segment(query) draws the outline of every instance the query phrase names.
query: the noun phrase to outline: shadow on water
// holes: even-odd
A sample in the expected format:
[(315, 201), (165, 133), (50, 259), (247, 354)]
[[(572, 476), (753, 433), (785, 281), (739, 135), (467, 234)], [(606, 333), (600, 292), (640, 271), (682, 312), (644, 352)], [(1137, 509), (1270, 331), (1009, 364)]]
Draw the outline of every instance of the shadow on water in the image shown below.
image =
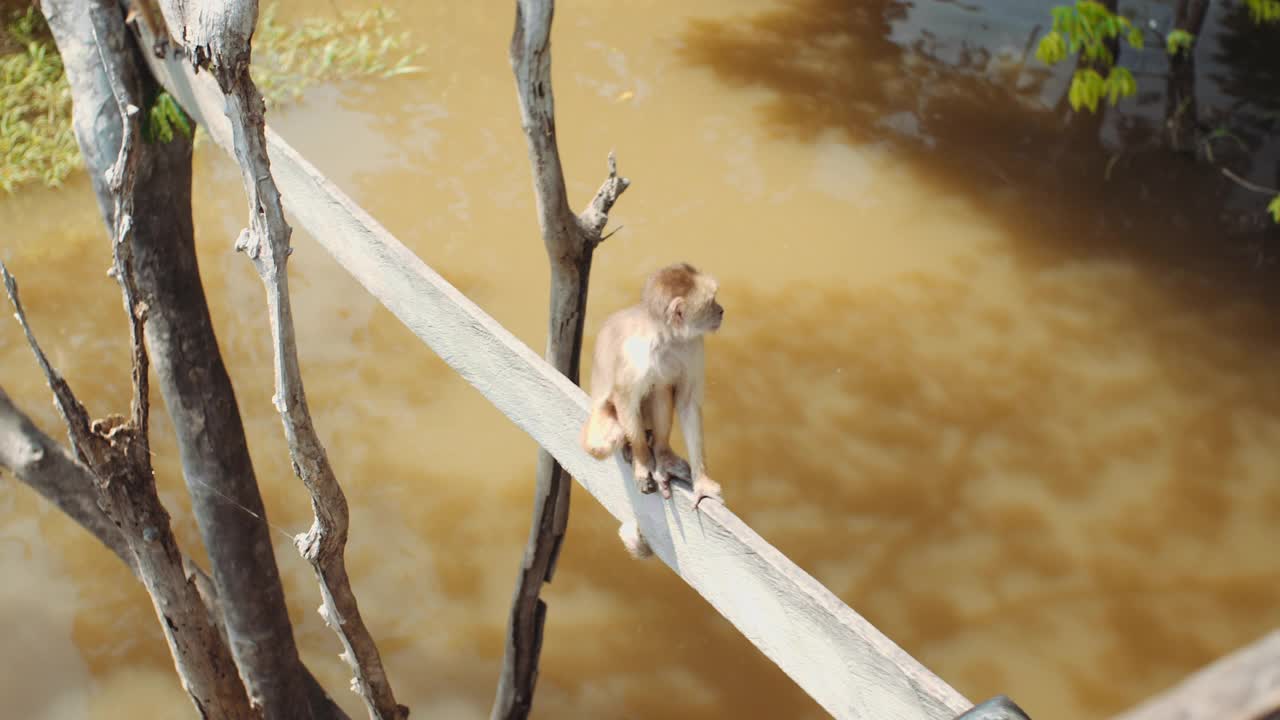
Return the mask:
[[(1063, 71), (1050, 72), (1033, 59), (1034, 48), (1048, 16), (1047, 8), (1026, 8), (996, 0), (962, 12), (936, 0), (910, 4), (893, 0), (852, 3), (841, 0), (785, 0), (777, 8), (724, 21), (694, 21), (683, 35), (682, 60), (693, 67), (705, 67), (726, 84), (767, 91), (758, 113), (767, 133), (810, 142), (833, 131), (853, 143), (885, 146), (946, 197), (961, 197), (1005, 223), (1022, 258), (1038, 266), (1075, 257), (1123, 254), (1160, 273), (1172, 269), (1226, 274), (1235, 284), (1246, 278), (1265, 292), (1277, 273), (1270, 266), (1276, 251), (1262, 242), (1279, 236), (1262, 211), (1268, 198), (1245, 193), (1211, 168), (1163, 150), (1159, 144), (1164, 62), (1161, 47), (1121, 56), (1124, 62), (1136, 64), (1143, 97), (1107, 111), (1107, 117), (1076, 116), (1065, 130), (1061, 114), (1051, 109), (1065, 88)], [(1201, 86), (1215, 79), (1208, 91), (1226, 91), (1235, 111), (1247, 106), (1266, 119), (1266, 107), (1229, 93), (1259, 93), (1274, 71), (1255, 69), (1275, 66), (1280, 44), (1238, 17), (1241, 11), (1223, 18), (1223, 31), (1211, 39), (1215, 54), (1202, 73)], [(1218, 160), (1230, 159), (1231, 143), (1218, 143)], [(1169, 15), (1169, 9), (1156, 5), (1151, 13)], [(1161, 73), (1142, 70), (1157, 63)]]
[(981, 290), (1002, 280), (984, 275), (978, 284), (921, 277), (871, 291), (790, 287), (773, 294), (732, 293), (732, 320), (709, 357), (709, 378), (736, 377), (737, 388), (711, 387), (707, 419), (716, 471), (734, 483), (726, 488), (731, 506), (752, 526), (929, 666), (973, 699), (1011, 691), (1037, 717), (1072, 717), (1054, 702), (1055, 692), (1097, 717), (1119, 710), (1280, 623), (1280, 575), (1265, 549), (1279, 541), (1280, 491), (1270, 470), (1280, 432), (1280, 383), (1272, 371), (1280, 353), (1266, 338), (1269, 319), (1256, 305), (1206, 300), (1193, 313), (1126, 267), (1103, 272), (1061, 272), (1011, 280), (1021, 303)]

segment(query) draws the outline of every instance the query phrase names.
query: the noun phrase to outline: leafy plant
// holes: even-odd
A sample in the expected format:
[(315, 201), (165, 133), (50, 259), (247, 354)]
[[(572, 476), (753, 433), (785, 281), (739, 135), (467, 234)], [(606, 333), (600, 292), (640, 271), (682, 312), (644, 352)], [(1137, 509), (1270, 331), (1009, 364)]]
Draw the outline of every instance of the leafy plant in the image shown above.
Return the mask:
[(1185, 30), (1179, 29), (1175, 29), (1168, 33), (1166, 37), (1166, 51), (1168, 55), (1174, 56), (1181, 52), (1188, 52), (1190, 51), (1195, 39), (1193, 34)]
[(1136, 82), (1130, 71), (1123, 67), (1112, 67), (1105, 79), (1095, 70), (1087, 69), (1077, 71), (1073, 76), (1068, 98), (1073, 109), (1078, 109), (1083, 106), (1089, 108), (1091, 112), (1096, 111), (1099, 101), (1105, 96), (1113, 106), (1117, 103), (1119, 98), (1131, 95), (1136, 92)]
[(143, 118), (142, 129), (144, 139), (148, 142), (168, 143), (174, 139), (173, 131), (175, 127), (186, 137), (191, 137), (193, 130), (191, 121), (183, 110), (167, 91), (161, 91), (154, 99)]
[(1249, 9), (1251, 17), (1255, 23), (1273, 22), (1280, 21), (1280, 0), (1246, 0), (1246, 4)]
[[(31, 182), (57, 187), (82, 164), (71, 122), (72, 101), (63, 66), (42, 15), (32, 7), (13, 16), (3, 30), (0, 46), (20, 48), (0, 57), (0, 187), (10, 193)], [(278, 21), (275, 3), (263, 7), (255, 35), (252, 74), (269, 107), (280, 107), (300, 98), (305, 89), (320, 82), (383, 78), (423, 71), (409, 62), (421, 49), (409, 47), (409, 32), (392, 33), (397, 19), (393, 9), (343, 10), (336, 19), (309, 18), (287, 25)], [(144, 138), (150, 142), (169, 142), (177, 131), (190, 137), (194, 125), (169, 93), (159, 93), (149, 104), (142, 117)]]
[[(1073, 76), (1068, 97), (1072, 109), (1078, 111), (1084, 107), (1095, 113), (1104, 97), (1113, 107), (1121, 99), (1136, 94), (1137, 85), (1131, 72), (1121, 67), (1114, 67), (1115, 58), (1108, 44), (1123, 38), (1134, 49), (1144, 49), (1143, 31), (1127, 18), (1112, 12), (1104, 5), (1094, 0), (1078, 0), (1074, 6), (1057, 6), (1052, 9), (1053, 27), (1038, 44), (1036, 57), (1048, 66), (1074, 56), (1080, 55), (1094, 67), (1078, 69)], [(1176, 28), (1165, 37), (1165, 49), (1169, 55), (1190, 51), (1195, 41), (1194, 34)], [(1280, 0), (1249, 0), (1250, 4), (1274, 4), (1280, 13)]]
[(56, 187), (79, 165), (80, 156), (70, 121), (72, 103), (70, 90), (63, 73), (62, 62), (51, 41), (42, 37), (43, 17), (32, 7), (17, 15), (4, 30), (22, 49), (0, 58), (0, 187), (9, 192), (26, 183), (37, 182)]
[[(1077, 55), (1086, 59), (1091, 67), (1079, 68), (1073, 73), (1067, 99), (1075, 112), (1085, 108), (1095, 113), (1104, 97), (1113, 107), (1122, 98), (1136, 94), (1137, 84), (1131, 72), (1115, 64), (1115, 58), (1108, 45), (1122, 37), (1135, 49), (1143, 49), (1143, 35), (1140, 28), (1095, 0), (1077, 0), (1074, 6), (1057, 6), (1052, 9), (1053, 27), (1038, 44), (1036, 57), (1048, 66)], [(1280, 0), (1245, 0), (1254, 23), (1280, 21)], [(1195, 35), (1183, 29), (1174, 29), (1165, 36), (1165, 50), (1169, 56), (1192, 52), (1196, 39)], [(1212, 143), (1219, 138), (1228, 137), (1243, 145), (1240, 139), (1220, 129), (1207, 137), (1203, 143), (1209, 162), (1214, 162)], [(1280, 224), (1280, 195), (1276, 195), (1266, 208), (1276, 222)]]
[(421, 52), (420, 48), (406, 49), (409, 43), (409, 32), (391, 33), (396, 17), (391, 9), (380, 7), (363, 10), (344, 10), (334, 19), (319, 17), (306, 18), (291, 27), (277, 21), (277, 8), (274, 3), (265, 8), (259, 18), (251, 74), (269, 106), (299, 99), (306, 88), (322, 81), (386, 78), (424, 71), (421, 67), (410, 64), (413, 56)]
[(1109, 41), (1124, 37), (1133, 48), (1140, 49), (1144, 46), (1144, 39), (1141, 31), (1127, 18), (1113, 13), (1105, 6), (1093, 0), (1078, 0), (1074, 6), (1057, 6), (1052, 9), (1053, 25), (1051, 30), (1041, 41), (1037, 49), (1037, 58), (1046, 64), (1051, 65), (1063, 59), (1069, 54), (1083, 53), (1084, 57), (1095, 64), (1110, 65), (1114, 63), (1114, 57), (1108, 45)]

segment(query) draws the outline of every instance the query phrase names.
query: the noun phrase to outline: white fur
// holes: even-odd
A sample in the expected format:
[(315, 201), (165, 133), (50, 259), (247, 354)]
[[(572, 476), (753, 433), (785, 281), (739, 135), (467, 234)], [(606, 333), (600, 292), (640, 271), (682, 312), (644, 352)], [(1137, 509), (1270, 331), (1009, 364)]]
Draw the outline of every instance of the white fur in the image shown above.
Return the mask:
[(644, 559), (653, 555), (652, 549), (640, 532), (636, 520), (632, 519), (621, 524), (618, 531), (619, 536), (628, 552), (633, 558)]

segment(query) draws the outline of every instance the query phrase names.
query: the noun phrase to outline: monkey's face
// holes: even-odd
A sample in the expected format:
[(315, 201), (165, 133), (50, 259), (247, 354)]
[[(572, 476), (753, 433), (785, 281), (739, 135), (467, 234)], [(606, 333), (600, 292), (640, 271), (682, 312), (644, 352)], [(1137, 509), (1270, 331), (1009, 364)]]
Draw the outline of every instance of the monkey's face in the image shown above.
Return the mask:
[(724, 308), (713, 298), (710, 304), (709, 310), (710, 316), (709, 318), (710, 322), (709, 332), (713, 332), (718, 330), (723, 322), (724, 314)]
[(719, 285), (714, 277), (700, 273), (691, 266), (682, 263), (661, 269), (648, 279), (641, 298), (653, 318), (663, 323), (678, 336), (693, 337), (717, 331), (723, 322), (724, 309), (716, 300)]
[(713, 296), (707, 298), (693, 307), (693, 311), (688, 316), (688, 325), (693, 334), (713, 333), (719, 329), (723, 321), (724, 309)]

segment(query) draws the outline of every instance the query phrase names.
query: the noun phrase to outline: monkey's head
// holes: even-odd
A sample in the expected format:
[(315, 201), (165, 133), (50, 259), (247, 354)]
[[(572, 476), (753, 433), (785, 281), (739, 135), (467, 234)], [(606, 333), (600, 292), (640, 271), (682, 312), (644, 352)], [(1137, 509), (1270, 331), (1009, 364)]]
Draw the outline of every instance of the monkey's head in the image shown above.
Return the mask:
[(691, 338), (718, 330), (723, 320), (724, 308), (715, 300), (719, 285), (712, 276), (701, 273), (688, 263), (677, 263), (658, 270), (647, 280), (642, 296), (643, 302), (651, 315), (680, 336)]

